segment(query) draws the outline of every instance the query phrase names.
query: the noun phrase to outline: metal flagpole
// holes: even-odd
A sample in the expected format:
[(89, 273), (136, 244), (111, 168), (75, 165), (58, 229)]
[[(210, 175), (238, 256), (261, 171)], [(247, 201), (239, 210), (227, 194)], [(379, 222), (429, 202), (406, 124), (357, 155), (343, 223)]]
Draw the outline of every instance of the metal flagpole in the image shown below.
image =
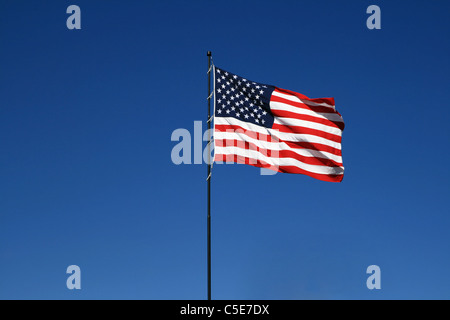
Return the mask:
[(212, 55), (210, 51), (207, 52), (208, 60), (208, 116), (207, 120), (209, 136), (208, 143), (208, 154), (207, 175), (207, 252), (208, 284), (208, 300), (211, 300), (211, 198), (210, 200), (211, 192), (211, 149), (211, 135), (210, 131), (211, 127), (211, 109), (210, 107), (212, 94), (211, 91), (211, 73), (212, 69), (211, 64), (211, 57)]

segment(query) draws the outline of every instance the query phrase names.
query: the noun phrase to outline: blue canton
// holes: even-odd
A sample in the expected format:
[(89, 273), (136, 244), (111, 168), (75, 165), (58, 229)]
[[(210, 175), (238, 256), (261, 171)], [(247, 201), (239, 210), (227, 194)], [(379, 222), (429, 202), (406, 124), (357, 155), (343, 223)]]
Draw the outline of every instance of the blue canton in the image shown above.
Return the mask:
[(233, 117), (239, 120), (251, 123), (268, 128), (273, 126), (274, 118), (270, 110), (270, 98), (275, 87), (254, 82), (216, 67), (215, 70), (215, 82), (216, 98), (215, 117)]

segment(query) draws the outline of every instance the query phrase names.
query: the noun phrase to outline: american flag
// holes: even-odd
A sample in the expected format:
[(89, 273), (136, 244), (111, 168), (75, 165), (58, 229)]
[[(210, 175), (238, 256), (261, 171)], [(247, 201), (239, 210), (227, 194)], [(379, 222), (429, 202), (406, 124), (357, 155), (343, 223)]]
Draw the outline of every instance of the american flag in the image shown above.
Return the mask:
[(302, 94), (272, 86), (254, 82), (219, 68), (215, 67), (214, 76), (215, 107), (214, 118), (214, 162), (227, 162), (242, 163), (286, 173), (303, 174), (323, 181), (342, 182), (344, 172), (341, 149), (341, 141), (344, 124), (342, 117), (335, 109), (334, 98), (327, 98), (311, 99)]

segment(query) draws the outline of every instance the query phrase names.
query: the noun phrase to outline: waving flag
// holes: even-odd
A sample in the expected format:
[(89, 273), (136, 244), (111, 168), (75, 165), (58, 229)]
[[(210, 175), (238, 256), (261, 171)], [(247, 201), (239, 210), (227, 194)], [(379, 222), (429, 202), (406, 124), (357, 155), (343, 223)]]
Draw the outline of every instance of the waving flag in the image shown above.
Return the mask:
[(344, 172), (341, 149), (341, 141), (344, 124), (342, 117), (335, 109), (334, 98), (311, 99), (302, 94), (268, 85), (257, 83), (231, 73), (216, 67), (214, 72), (215, 78), (214, 155), (214, 162), (230, 162), (247, 164), (286, 173), (303, 174), (323, 181), (342, 182)]

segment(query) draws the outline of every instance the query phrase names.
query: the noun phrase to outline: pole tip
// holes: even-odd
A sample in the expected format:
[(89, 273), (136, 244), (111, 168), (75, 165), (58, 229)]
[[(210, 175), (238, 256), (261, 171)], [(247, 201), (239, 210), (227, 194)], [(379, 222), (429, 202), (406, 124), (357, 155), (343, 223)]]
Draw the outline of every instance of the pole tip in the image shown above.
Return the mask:
[(207, 54), (207, 56), (211, 56), (212, 55), (211, 51), (208, 51)]

